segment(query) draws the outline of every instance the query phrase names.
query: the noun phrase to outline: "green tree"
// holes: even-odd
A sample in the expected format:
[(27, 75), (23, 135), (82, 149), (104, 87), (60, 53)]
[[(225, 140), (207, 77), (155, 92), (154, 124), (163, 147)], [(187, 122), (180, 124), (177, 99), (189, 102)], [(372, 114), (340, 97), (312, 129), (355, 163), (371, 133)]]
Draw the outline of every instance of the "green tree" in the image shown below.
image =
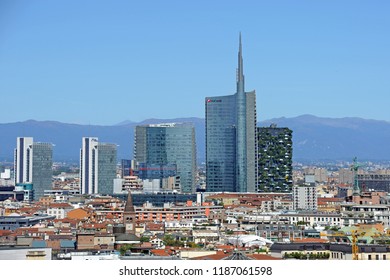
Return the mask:
[(119, 251), (122, 257), (128, 250), (132, 250), (130, 249), (134, 246), (131, 244), (126, 244), (121, 246)]
[(140, 239), (141, 244), (142, 243), (151, 241), (150, 240), (150, 238), (146, 236), (142, 236)]

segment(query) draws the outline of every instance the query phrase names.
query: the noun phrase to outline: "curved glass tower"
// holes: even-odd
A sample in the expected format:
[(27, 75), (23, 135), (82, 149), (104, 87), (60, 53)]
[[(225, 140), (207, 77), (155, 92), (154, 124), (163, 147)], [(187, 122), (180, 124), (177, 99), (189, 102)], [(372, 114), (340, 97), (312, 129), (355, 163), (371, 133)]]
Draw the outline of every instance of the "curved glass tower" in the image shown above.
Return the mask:
[(206, 97), (205, 101), (206, 121), (206, 185), (207, 191), (214, 192), (228, 191), (229, 192), (255, 192), (255, 183), (256, 129), (256, 100), (255, 91), (249, 92), (245, 92), (243, 68), (242, 47), (240, 33), (239, 44), (237, 78), (237, 90), (234, 95), (211, 97)]

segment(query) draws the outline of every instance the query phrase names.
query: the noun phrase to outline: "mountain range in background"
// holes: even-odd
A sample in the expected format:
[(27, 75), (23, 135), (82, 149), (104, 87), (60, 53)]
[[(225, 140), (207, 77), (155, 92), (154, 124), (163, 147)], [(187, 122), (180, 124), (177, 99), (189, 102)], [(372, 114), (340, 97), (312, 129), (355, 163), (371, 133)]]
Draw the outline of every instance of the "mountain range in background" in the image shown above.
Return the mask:
[[(390, 161), (390, 122), (357, 118), (324, 118), (311, 115), (303, 115), (298, 117), (288, 118), (283, 117), (259, 122), (258, 126), (268, 126), (275, 123), (278, 127), (287, 127), (293, 130), (293, 161), (351, 161), (355, 156), (361, 161)], [(138, 125), (177, 122), (190, 122), (194, 124), (196, 132), (197, 152), (199, 162), (205, 161), (205, 120), (201, 118), (178, 118), (176, 119), (150, 119), (139, 122), (125, 121), (116, 125), (108, 126), (70, 124), (53, 121), (37, 121), (31, 120), (20, 122), (0, 124), (0, 161), (12, 161), (17, 137), (34, 137), (34, 142), (49, 142), (54, 144), (53, 153), (54, 161), (78, 162), (82, 137), (98, 137), (100, 142), (116, 143), (118, 147), (118, 159), (133, 159), (134, 128)]]

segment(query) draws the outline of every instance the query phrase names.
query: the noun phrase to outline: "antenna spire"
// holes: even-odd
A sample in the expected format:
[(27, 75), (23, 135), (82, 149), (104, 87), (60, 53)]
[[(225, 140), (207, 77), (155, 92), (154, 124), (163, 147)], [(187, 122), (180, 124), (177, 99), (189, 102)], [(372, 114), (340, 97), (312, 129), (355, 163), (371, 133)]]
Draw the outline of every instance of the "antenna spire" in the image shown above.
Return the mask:
[(243, 67), (242, 48), (241, 31), (239, 34), (239, 45), (238, 60), (237, 79), (237, 91), (240, 92), (244, 92), (244, 80)]

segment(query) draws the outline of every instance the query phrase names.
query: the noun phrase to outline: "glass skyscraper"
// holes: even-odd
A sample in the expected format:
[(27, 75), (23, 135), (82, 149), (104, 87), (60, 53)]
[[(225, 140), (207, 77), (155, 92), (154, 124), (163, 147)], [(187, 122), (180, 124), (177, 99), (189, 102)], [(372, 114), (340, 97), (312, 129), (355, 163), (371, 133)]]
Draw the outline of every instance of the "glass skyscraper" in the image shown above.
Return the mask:
[(50, 143), (33, 142), (33, 137), (17, 137), (17, 147), (15, 150), (14, 160), (15, 180), (15, 185), (22, 184), (33, 184), (33, 196), (34, 200), (38, 200), (39, 198), (44, 196), (44, 190), (48, 190), (52, 189), (52, 163), (53, 145)]
[(239, 44), (237, 78), (237, 90), (234, 95), (211, 97), (205, 97), (206, 127), (206, 190), (212, 192), (219, 192), (223, 191), (232, 192), (254, 192), (256, 183), (256, 167), (255, 163), (256, 157), (256, 98), (255, 91), (249, 92), (245, 92), (244, 81), (241, 36), (240, 34)]
[(115, 144), (107, 143), (99, 143), (97, 137), (82, 137), (82, 148), (80, 151), (80, 171), (81, 193), (84, 194), (113, 194), (113, 189), (114, 180), (116, 177), (117, 151), (117, 147)]
[(141, 168), (140, 173), (147, 177), (143, 179), (155, 179), (156, 172), (160, 172), (162, 178), (169, 176), (176, 176), (172, 172), (176, 173), (180, 178), (182, 192), (191, 193), (195, 191), (196, 155), (195, 134), (195, 130), (192, 124), (167, 123), (169, 124), (161, 124), (137, 126), (135, 132), (134, 159), (139, 163)]
[(99, 143), (98, 146), (98, 192), (101, 194), (109, 194), (109, 195), (113, 194), (113, 181), (116, 177), (117, 157), (117, 145), (109, 143)]

